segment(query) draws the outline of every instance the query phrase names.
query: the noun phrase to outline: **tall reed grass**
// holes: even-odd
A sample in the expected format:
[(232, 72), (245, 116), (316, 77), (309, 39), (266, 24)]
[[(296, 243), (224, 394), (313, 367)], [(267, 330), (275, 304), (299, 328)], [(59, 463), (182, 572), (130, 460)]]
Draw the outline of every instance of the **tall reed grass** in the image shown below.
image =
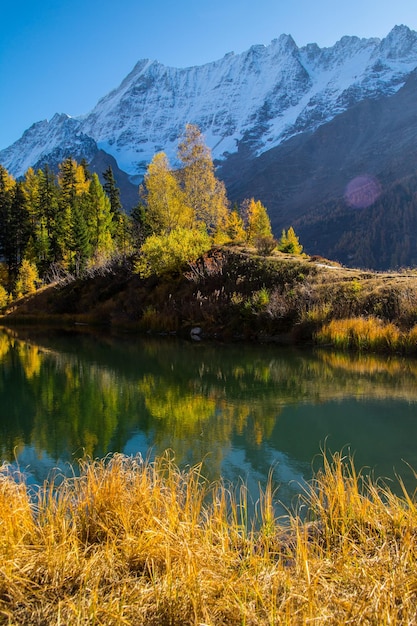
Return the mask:
[(393, 352), (417, 353), (417, 326), (413, 326), (410, 330), (402, 331), (393, 323), (384, 322), (374, 317), (356, 317), (345, 319), (334, 319), (324, 325), (315, 334), (315, 340), (322, 344), (332, 344), (336, 347), (344, 349), (351, 348), (362, 350), (369, 350)]
[(255, 521), (249, 521), (246, 488), (233, 492), (220, 482), (211, 485), (202, 477), (200, 465), (181, 472), (168, 454), (152, 462), (117, 455), (109, 459), (82, 463), (80, 476), (62, 480), (61, 484), (46, 483), (35, 496), (4, 467), (0, 479), (0, 622), (6, 624), (56, 625), (71, 624), (192, 625), (368, 624), (417, 624), (417, 511), (414, 498), (405, 491), (403, 497), (394, 496), (385, 486), (357, 473), (350, 458), (337, 454), (325, 459), (302, 499), (307, 517), (291, 511), (286, 519), (276, 518), (272, 480), (260, 494)]

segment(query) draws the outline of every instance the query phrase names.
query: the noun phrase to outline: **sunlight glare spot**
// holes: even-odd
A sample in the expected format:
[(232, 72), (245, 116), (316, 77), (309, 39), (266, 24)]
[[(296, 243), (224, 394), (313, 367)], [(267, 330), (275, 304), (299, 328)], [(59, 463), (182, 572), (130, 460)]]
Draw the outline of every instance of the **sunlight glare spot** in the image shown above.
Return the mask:
[(377, 200), (380, 195), (382, 190), (379, 182), (375, 177), (365, 174), (356, 177), (349, 182), (346, 188), (344, 196), (348, 205), (354, 208), (366, 208), (373, 204)]

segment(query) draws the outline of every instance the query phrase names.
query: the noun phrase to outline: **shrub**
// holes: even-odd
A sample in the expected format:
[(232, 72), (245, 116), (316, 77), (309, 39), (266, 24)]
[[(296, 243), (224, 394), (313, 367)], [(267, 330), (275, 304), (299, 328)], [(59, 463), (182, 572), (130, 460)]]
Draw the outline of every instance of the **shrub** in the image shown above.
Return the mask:
[(262, 237), (259, 237), (255, 239), (254, 243), (257, 250), (260, 255), (266, 256), (270, 254), (276, 248), (277, 244), (276, 240), (271, 236), (266, 236)]
[(140, 258), (135, 267), (135, 271), (139, 273), (142, 277), (148, 277), (153, 274), (157, 275), (179, 273), (188, 262), (194, 262), (211, 247), (211, 239), (205, 231), (201, 230), (178, 227), (167, 234), (159, 235), (151, 235), (142, 246), (140, 250), (141, 254)]

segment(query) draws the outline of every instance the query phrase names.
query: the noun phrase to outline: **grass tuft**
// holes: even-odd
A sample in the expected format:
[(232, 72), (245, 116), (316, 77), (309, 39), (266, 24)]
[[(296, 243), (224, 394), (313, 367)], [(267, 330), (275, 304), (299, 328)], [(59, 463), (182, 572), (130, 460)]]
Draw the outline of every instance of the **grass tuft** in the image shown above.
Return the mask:
[(417, 326), (413, 326), (410, 330), (401, 331), (395, 324), (385, 322), (373, 317), (365, 318), (359, 317), (346, 319), (334, 319), (324, 325), (315, 335), (316, 342), (323, 344), (332, 344), (338, 348), (345, 349), (372, 350), (377, 351), (417, 353)]
[(387, 487), (356, 470), (352, 459), (341, 454), (325, 455), (302, 500), (307, 514), (290, 513), (285, 520), (276, 518), (274, 505), (277, 495), (272, 489), (272, 478), (261, 492), (253, 522), (248, 521), (247, 489), (232, 490), (220, 482), (209, 484), (201, 474), (201, 465), (180, 471), (168, 453), (152, 462), (118, 455), (99, 461), (82, 462), (80, 476), (43, 484), (36, 497), (3, 466), (0, 478), (1, 575), (0, 580), (0, 622), (14, 624), (96, 624), (199, 625), (333, 624), (412, 624), (417, 622), (417, 588), (415, 570), (417, 551), (417, 509), (414, 496), (403, 489), (403, 497), (394, 496)]

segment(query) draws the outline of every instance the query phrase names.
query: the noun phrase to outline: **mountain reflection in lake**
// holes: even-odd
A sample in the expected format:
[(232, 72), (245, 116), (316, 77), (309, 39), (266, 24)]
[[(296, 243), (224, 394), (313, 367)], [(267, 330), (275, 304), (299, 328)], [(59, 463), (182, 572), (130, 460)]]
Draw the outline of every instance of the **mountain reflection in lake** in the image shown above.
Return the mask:
[(252, 493), (257, 493), (259, 484), (264, 485), (271, 466), (279, 488), (277, 497), (288, 505), (304, 480), (311, 478), (313, 460), (324, 445), (334, 452), (347, 445), (355, 456), (356, 468), (367, 466), (378, 476), (393, 478), (398, 471), (412, 493), (417, 483), (410, 467), (417, 468), (417, 362), (409, 359), (347, 355), (324, 351), (298, 351), (267, 345), (192, 343), (168, 338), (146, 339), (133, 336), (115, 338), (69, 331), (3, 330), (0, 334), (0, 453), (2, 460), (18, 464), (32, 482), (42, 482), (53, 467), (69, 472), (67, 464), (83, 456), (100, 457), (114, 451), (153, 457), (170, 448), (181, 466), (204, 461), (203, 474), (212, 480), (221, 476), (236, 483), (242, 478)]

